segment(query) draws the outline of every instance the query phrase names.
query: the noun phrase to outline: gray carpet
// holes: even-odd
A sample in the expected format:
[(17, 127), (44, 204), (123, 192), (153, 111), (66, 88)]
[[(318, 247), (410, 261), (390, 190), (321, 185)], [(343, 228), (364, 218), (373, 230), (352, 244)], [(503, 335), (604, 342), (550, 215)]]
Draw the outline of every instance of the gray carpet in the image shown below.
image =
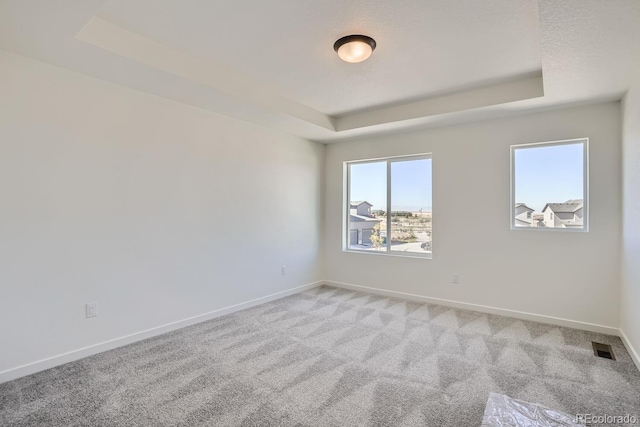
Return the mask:
[[(640, 376), (619, 338), (537, 323), (327, 287), (322, 287), (71, 363), (0, 385), (0, 426), (89, 426), (196, 425), (397, 426), (479, 426), (490, 391), (499, 393), (568, 413), (623, 414), (640, 412)], [(617, 361), (597, 358), (592, 354), (591, 340), (612, 344)]]

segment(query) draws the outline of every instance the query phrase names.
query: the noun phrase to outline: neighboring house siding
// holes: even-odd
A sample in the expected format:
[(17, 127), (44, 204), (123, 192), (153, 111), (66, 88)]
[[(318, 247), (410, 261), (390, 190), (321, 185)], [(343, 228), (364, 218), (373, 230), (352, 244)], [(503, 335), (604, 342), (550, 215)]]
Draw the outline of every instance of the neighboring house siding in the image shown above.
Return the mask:
[(566, 228), (562, 220), (573, 220), (575, 216), (574, 213), (558, 212), (554, 212), (554, 223), (556, 228)]
[(515, 208), (514, 214), (515, 222), (514, 221), (515, 226), (521, 226), (530, 227), (532, 223), (533, 210), (527, 206), (523, 204), (517, 204)]
[(371, 243), (370, 238), (373, 232), (374, 226), (382, 220), (378, 219), (371, 215), (371, 204), (365, 201), (351, 201), (350, 206), (349, 235), (350, 236), (349, 241), (350, 245), (366, 245)]
[(532, 221), (531, 218), (528, 218), (526, 212), (516, 216), (515, 218), (517, 222), (516, 224), (519, 225), (518, 223), (529, 225), (531, 225)]
[(557, 212), (553, 211), (551, 207), (547, 207), (543, 212), (544, 218), (544, 223), (546, 227), (559, 228), (565, 228), (565, 225), (563, 224), (563, 220), (574, 220), (574, 213), (564, 212)]
[(543, 212), (543, 216), (544, 216), (543, 220), (545, 225), (545, 227), (555, 227), (555, 224), (553, 220), (554, 215), (550, 208), (545, 208)]
[(532, 211), (523, 205), (519, 205), (521, 206), (516, 206), (515, 211), (515, 215), (517, 216), (521, 216), (522, 214), (526, 214), (526, 212)]
[[(370, 237), (372, 233), (375, 226), (381, 220), (374, 220), (370, 221), (354, 221), (350, 222), (350, 234), (351, 238), (350, 244), (367, 244), (371, 243)], [(357, 231), (357, 236), (358, 242), (353, 241), (354, 237), (354, 231)]]
[(366, 203), (361, 203), (357, 208), (357, 214), (359, 215), (366, 216), (370, 216), (371, 214), (371, 207), (370, 205)]
[(572, 207), (567, 203), (562, 204), (550, 204), (543, 209), (544, 222), (546, 227), (563, 228), (582, 228), (583, 226), (582, 222), (583, 218), (584, 209), (581, 205), (580, 207), (574, 205), (575, 211), (571, 211)]
[(562, 212), (557, 212), (559, 213), (555, 213), (555, 218), (565, 220), (574, 220), (575, 216), (575, 214), (574, 213)]
[(563, 226), (561, 219), (558, 216), (558, 214), (554, 212), (554, 227), (559, 228), (564, 228), (564, 224)]
[(377, 221), (365, 221), (367, 222), (364, 221), (360, 222), (351, 222), (350, 225), (350, 229), (359, 229), (357, 230), (372, 229), (377, 223)]
[(362, 231), (362, 238), (361, 236), (362, 242), (363, 244), (367, 244), (371, 243), (371, 239), (370, 238), (373, 233), (373, 230), (371, 229), (365, 229), (363, 230)]

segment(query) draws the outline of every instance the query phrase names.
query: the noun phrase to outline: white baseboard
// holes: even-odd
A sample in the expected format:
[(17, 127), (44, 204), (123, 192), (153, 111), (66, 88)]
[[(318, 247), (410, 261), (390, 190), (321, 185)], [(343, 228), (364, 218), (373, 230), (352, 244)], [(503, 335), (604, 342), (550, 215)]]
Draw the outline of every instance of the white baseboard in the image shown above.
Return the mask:
[(621, 331), (617, 328), (589, 323), (554, 317), (487, 306), (424, 296), (357, 285), (347, 283), (328, 281), (323, 281), (327, 285), (347, 289), (377, 294), (385, 296), (411, 300), (463, 309), (515, 318), (566, 327), (604, 334), (619, 336)]
[(640, 356), (629, 340), (627, 336), (624, 331), (625, 330), (620, 329), (619, 331), (619, 335), (623, 343), (632, 359), (639, 370), (640, 370)]
[(278, 299), (322, 285), (325, 282), (319, 281), (262, 297), (192, 317), (110, 340), (26, 364), (0, 372), (0, 383), (9, 381), (96, 354), (178, 329), (222, 316), (228, 314)]
[(0, 383), (9, 381), (99, 353), (159, 335), (178, 329), (248, 308), (304, 291), (325, 284), (331, 286), (398, 298), (430, 303), (492, 314), (500, 315), (605, 334), (620, 336), (624, 344), (636, 365), (640, 370), (640, 358), (638, 353), (629, 341), (624, 331), (617, 328), (536, 314), (455, 301), (369, 287), (325, 280), (308, 284), (210, 312), (103, 342), (90, 346), (26, 364), (0, 372)]

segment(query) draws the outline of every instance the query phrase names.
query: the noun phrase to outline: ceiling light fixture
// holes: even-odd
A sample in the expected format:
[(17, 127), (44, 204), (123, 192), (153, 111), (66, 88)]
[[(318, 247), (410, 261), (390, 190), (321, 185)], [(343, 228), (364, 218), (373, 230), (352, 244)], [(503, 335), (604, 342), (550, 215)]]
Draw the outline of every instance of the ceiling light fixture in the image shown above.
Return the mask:
[(363, 35), (350, 35), (338, 39), (334, 44), (334, 49), (343, 61), (351, 63), (359, 63), (369, 58), (376, 47), (376, 41), (370, 37)]

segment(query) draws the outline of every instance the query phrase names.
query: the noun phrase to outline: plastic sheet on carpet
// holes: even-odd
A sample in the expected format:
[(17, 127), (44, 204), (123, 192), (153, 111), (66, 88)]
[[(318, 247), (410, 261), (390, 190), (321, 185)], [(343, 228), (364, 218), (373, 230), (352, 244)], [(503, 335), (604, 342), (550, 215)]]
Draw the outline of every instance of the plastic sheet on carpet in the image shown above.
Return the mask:
[(574, 416), (553, 410), (538, 404), (517, 400), (501, 394), (491, 393), (487, 402), (481, 427), (584, 427), (584, 424), (576, 423)]

